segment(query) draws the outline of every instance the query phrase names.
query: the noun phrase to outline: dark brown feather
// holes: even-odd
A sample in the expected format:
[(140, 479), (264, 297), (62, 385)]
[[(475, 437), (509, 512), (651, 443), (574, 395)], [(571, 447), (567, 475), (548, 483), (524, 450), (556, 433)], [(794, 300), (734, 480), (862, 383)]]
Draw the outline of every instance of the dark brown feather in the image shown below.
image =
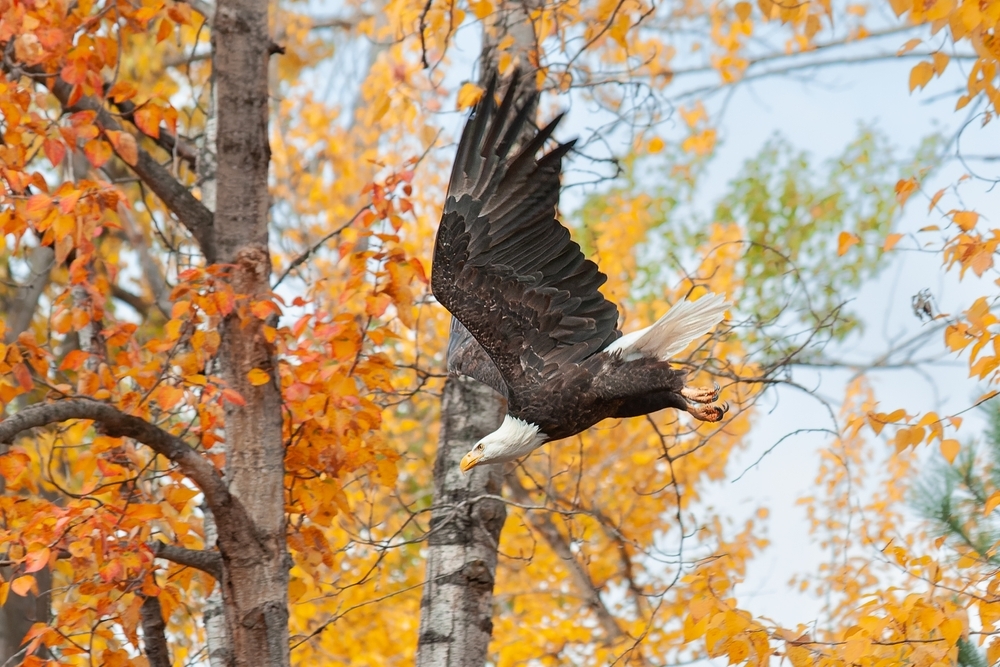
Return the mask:
[[(516, 77), (498, 108), (496, 102), (494, 77), (466, 125), (459, 146), (435, 246), (431, 283), (434, 294), (480, 345), (493, 363), (486, 365), (475, 345), (464, 338), (451, 349), (460, 356), (448, 365), (486, 382), (518, 404), (517, 395), (525, 395), (568, 364), (579, 364), (619, 338), (617, 307), (598, 291), (607, 278), (584, 254), (555, 217), (559, 197), (561, 160), (573, 143), (561, 144), (540, 158), (535, 158), (558, 124), (559, 117), (528, 138), (517, 152), (512, 154), (514, 142), (527, 131), (528, 109), (535, 107), (536, 92), (515, 112)], [(497, 386), (497, 374), (512, 391), (505, 391)]]

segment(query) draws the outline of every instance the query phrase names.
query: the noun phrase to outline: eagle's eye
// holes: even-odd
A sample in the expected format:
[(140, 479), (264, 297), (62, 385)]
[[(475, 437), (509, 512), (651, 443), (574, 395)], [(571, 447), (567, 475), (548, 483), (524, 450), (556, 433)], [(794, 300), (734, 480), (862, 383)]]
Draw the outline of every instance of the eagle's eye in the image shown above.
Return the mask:
[(483, 451), (484, 449), (484, 444), (482, 443), (478, 443), (475, 449), (478, 451)]

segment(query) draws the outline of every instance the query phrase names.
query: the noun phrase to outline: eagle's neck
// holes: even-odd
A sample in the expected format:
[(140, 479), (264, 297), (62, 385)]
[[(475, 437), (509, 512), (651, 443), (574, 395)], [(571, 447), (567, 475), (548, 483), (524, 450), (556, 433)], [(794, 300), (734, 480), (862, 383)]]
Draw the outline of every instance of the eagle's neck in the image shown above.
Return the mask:
[(484, 462), (498, 463), (515, 460), (528, 454), (548, 440), (546, 435), (537, 425), (507, 414), (501, 425), (497, 430), (483, 438), (481, 442), (485, 445)]

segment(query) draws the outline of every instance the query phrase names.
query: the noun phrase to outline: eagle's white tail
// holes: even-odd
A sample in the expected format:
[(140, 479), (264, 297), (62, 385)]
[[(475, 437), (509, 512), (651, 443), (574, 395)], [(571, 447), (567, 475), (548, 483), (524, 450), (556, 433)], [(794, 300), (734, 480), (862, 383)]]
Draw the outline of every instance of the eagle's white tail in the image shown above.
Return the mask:
[(724, 318), (724, 313), (730, 305), (723, 296), (710, 293), (694, 302), (685, 300), (676, 304), (665, 314), (651, 326), (623, 336), (607, 348), (606, 352), (621, 350), (626, 359), (632, 359), (644, 356), (668, 360), (684, 350), (691, 341), (708, 332)]

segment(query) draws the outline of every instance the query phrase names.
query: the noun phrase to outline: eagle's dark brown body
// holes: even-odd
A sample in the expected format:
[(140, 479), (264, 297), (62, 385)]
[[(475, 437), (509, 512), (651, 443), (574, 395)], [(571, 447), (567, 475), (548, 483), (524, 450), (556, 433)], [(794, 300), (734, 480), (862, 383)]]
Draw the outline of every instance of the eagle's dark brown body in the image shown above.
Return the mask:
[[(595, 263), (587, 259), (555, 216), (559, 197), (561, 160), (574, 143), (559, 144), (536, 160), (560, 118), (534, 133), (529, 131), (528, 112), (536, 106), (537, 93), (529, 94), (520, 109), (515, 109), (516, 75), (499, 107), (494, 97), (495, 81), (489, 85), (462, 135), (435, 244), (431, 285), (434, 295), (454, 316), (449, 352), (449, 370), (475, 377), (500, 392), (508, 400), (509, 430), (523, 436), (526, 428), (545, 435), (528, 439), (533, 443), (560, 439), (580, 432), (606, 418), (636, 416), (669, 407), (691, 410), (684, 394), (683, 372), (673, 369), (666, 360), (621, 345), (617, 306), (603, 297), (599, 289), (606, 279)], [(700, 418), (720, 419), (725, 408), (717, 408), (693, 413)], [(715, 299), (712, 323), (721, 319), (721, 298)]]

